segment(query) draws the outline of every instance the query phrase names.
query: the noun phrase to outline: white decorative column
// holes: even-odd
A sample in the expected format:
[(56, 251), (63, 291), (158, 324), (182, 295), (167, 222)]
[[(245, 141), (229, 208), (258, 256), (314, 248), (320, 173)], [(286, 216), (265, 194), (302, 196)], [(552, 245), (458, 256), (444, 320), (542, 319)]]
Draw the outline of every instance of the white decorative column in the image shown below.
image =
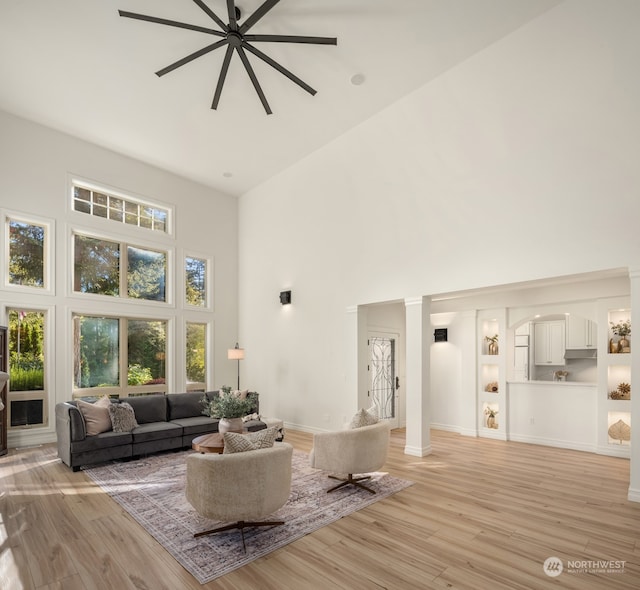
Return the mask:
[(360, 404), (361, 375), (361, 364), (360, 360), (361, 348), (360, 344), (361, 340), (360, 335), (360, 308), (357, 306), (349, 306), (346, 311), (345, 350), (345, 390), (351, 398), (352, 409), (354, 413)]
[(431, 453), (430, 436), (431, 410), (430, 405), (430, 358), (431, 332), (430, 309), (431, 301), (429, 297), (405, 298), (406, 322), (406, 433), (405, 454), (422, 457)]
[(460, 435), (477, 437), (478, 433), (477, 407), (478, 403), (477, 366), (477, 310), (462, 312), (462, 325), (460, 331), (460, 343), (462, 373), (461, 380), (461, 391), (459, 413)]
[(629, 267), (631, 310), (631, 386), (631, 438), (630, 461), (630, 481), (628, 495), (630, 501), (640, 502), (640, 267)]

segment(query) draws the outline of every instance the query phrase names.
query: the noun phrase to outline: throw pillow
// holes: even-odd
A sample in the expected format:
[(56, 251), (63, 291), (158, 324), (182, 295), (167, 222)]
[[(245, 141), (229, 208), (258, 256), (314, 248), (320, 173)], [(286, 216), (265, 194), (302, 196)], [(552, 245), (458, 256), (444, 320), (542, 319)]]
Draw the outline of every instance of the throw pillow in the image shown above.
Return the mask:
[(134, 408), (128, 402), (121, 402), (123, 403), (111, 404), (109, 408), (109, 412), (114, 432), (122, 433), (123, 432), (131, 432), (138, 424), (135, 418)]
[(378, 420), (377, 416), (372, 414), (363, 408), (355, 414), (351, 421), (350, 426), (351, 429), (359, 428), (365, 426), (376, 424)]
[(107, 396), (104, 396), (94, 403), (86, 402), (82, 400), (77, 400), (77, 407), (84, 419), (86, 432), (87, 435), (92, 436), (112, 430), (112, 424), (109, 413), (109, 406), (113, 405)]
[(235, 397), (237, 397), (242, 400), (246, 399), (246, 398), (248, 394), (248, 390), (235, 390), (232, 392)]
[(224, 433), (224, 449), (223, 454), (237, 453), (272, 447), (277, 436), (278, 428), (274, 426), (260, 431), (245, 434), (229, 432)]

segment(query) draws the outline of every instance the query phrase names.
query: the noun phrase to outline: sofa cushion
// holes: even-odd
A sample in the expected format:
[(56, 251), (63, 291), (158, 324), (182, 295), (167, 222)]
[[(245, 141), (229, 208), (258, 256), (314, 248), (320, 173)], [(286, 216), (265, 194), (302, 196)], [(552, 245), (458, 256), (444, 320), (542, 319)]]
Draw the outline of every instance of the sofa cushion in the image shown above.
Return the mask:
[(109, 410), (109, 414), (114, 432), (131, 432), (134, 428), (138, 426), (132, 406), (126, 402), (122, 402), (117, 404), (110, 404)]
[(71, 442), (71, 449), (72, 453), (78, 453), (98, 450), (104, 448), (126, 445), (130, 445), (133, 439), (131, 433), (117, 433), (112, 431), (108, 431), (94, 436), (87, 436), (84, 440)]
[(174, 423), (164, 422), (155, 422), (151, 423), (143, 423), (133, 429), (132, 433), (133, 437), (133, 443), (136, 443), (152, 441), (182, 436), (182, 428)]
[(92, 404), (82, 400), (77, 400), (77, 406), (84, 419), (87, 436), (92, 436), (112, 430), (112, 424), (109, 413), (110, 399), (106, 396), (104, 396)]
[(203, 411), (206, 407), (202, 402), (203, 397), (206, 395), (202, 393), (189, 392), (187, 393), (180, 393), (170, 394), (166, 395), (168, 407), (168, 420), (171, 421), (197, 416), (203, 416)]
[(140, 424), (160, 422), (167, 421), (167, 402), (164, 395), (148, 395), (144, 396), (139, 396), (123, 398), (120, 401), (128, 403), (133, 407), (136, 421)]
[(352, 419), (350, 424), (350, 428), (353, 429), (371, 425), (376, 424), (378, 420), (377, 416), (372, 414), (363, 408), (358, 412), (356, 413)]
[(211, 418), (204, 416), (195, 416), (193, 417), (187, 417), (171, 421), (171, 424), (180, 426), (183, 430), (183, 434), (187, 435), (214, 432), (218, 430), (217, 424), (220, 421), (216, 418)]
[(274, 444), (278, 431), (277, 427), (273, 427), (256, 432), (245, 434), (230, 432), (225, 432), (223, 436), (224, 440), (224, 447), (223, 454), (235, 453), (272, 447)]

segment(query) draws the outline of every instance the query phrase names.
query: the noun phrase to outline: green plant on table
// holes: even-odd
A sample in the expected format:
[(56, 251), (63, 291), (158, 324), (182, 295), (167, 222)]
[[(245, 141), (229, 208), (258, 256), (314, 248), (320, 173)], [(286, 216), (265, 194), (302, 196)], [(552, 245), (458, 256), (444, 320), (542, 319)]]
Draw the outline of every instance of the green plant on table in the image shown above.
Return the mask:
[(230, 387), (223, 386), (218, 396), (210, 400), (205, 396), (201, 399), (204, 406), (203, 414), (213, 418), (226, 419), (240, 418), (250, 414), (253, 407), (253, 403), (251, 399), (245, 398), (241, 398), (240, 395), (232, 392)]

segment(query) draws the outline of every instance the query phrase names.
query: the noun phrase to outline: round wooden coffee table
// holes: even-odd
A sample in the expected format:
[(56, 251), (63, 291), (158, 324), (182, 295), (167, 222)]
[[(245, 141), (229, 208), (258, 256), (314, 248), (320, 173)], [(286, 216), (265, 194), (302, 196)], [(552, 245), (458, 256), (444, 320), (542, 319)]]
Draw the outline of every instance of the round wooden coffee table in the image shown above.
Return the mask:
[(209, 434), (203, 435), (197, 437), (192, 440), (192, 449), (201, 453), (216, 453), (221, 454), (224, 450), (224, 439), (222, 434), (218, 433), (213, 433)]

